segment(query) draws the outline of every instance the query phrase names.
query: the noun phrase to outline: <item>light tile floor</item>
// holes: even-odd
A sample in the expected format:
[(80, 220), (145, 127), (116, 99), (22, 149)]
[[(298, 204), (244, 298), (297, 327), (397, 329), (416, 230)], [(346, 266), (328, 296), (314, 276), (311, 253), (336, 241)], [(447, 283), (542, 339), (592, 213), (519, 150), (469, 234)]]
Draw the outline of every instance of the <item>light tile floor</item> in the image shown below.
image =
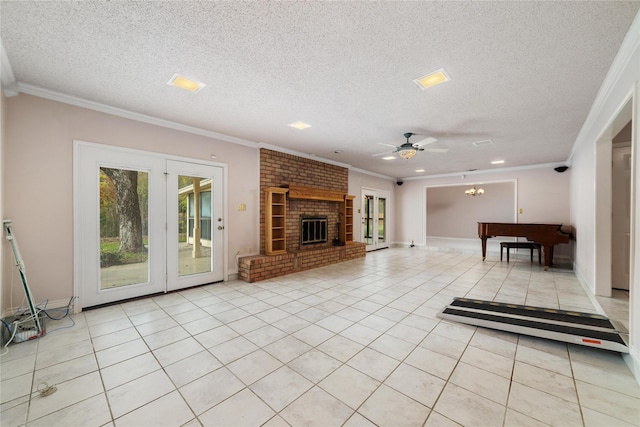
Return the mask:
[[(1, 426), (24, 426), (374, 426), (617, 426), (640, 425), (640, 388), (619, 354), (443, 321), (435, 315), (455, 297), (469, 297), (591, 312), (595, 310), (572, 272), (558, 268), (547, 271), (517, 255), (509, 265), (494, 255), (483, 263), (476, 254), (401, 248), (369, 253), (366, 258), (253, 284), (238, 281), (209, 285), (85, 312), (74, 316), (76, 326), (61, 329), (69, 320), (48, 323), (48, 335), (36, 341), (11, 345), (1, 360)], [(42, 398), (37, 391), (45, 382), (58, 388), (56, 393)]]

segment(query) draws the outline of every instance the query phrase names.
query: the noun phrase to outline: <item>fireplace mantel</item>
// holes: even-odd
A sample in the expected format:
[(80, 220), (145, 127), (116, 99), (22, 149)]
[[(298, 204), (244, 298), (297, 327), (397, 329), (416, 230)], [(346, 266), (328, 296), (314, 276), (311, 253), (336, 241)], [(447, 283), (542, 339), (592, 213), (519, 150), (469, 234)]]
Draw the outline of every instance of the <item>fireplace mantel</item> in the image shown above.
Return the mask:
[(323, 189), (310, 187), (291, 185), (285, 185), (284, 188), (289, 188), (288, 197), (291, 199), (320, 200), (326, 201), (343, 202), (345, 199), (346, 193), (334, 190)]

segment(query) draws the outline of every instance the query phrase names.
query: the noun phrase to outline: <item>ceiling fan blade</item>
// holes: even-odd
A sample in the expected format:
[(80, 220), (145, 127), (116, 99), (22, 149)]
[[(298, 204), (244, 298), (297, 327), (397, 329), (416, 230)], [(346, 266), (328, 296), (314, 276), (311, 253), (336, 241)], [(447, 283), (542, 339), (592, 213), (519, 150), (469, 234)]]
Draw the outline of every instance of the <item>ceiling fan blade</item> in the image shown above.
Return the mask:
[(388, 146), (390, 147), (397, 148), (397, 146), (395, 145), (383, 143), (377, 143), (380, 145)]
[(413, 145), (419, 147), (421, 147), (432, 143), (437, 141), (438, 140), (432, 137), (427, 137), (417, 142), (412, 144)]
[(386, 152), (374, 154), (371, 155), (373, 156), (379, 156), (391, 154), (395, 152), (396, 151), (388, 151)]
[(425, 148), (421, 151), (436, 153), (445, 153), (449, 151), (449, 149), (447, 148)]

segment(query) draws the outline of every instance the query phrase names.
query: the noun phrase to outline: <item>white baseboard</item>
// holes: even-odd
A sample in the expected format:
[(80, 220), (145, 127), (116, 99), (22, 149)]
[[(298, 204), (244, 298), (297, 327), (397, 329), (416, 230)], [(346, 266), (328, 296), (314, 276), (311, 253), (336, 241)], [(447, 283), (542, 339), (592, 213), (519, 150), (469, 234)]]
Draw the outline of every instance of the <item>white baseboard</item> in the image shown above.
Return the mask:
[(640, 355), (636, 354), (639, 352), (634, 348), (632, 347), (629, 354), (623, 354), (623, 359), (631, 371), (635, 378), (640, 385)]

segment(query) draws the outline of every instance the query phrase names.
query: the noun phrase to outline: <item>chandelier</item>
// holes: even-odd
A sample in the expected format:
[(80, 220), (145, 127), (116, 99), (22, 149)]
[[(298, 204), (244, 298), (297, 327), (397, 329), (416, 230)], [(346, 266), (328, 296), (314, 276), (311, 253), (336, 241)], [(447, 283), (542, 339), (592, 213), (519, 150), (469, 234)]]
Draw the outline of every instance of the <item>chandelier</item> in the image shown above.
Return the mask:
[(475, 185), (473, 187), (466, 190), (465, 189), (465, 194), (471, 196), (479, 196), (484, 194), (484, 189), (480, 188), (477, 189)]
[(398, 152), (401, 158), (402, 157), (404, 159), (409, 159), (413, 157), (416, 154), (417, 150), (413, 148), (406, 148), (404, 149), (403, 149)]

